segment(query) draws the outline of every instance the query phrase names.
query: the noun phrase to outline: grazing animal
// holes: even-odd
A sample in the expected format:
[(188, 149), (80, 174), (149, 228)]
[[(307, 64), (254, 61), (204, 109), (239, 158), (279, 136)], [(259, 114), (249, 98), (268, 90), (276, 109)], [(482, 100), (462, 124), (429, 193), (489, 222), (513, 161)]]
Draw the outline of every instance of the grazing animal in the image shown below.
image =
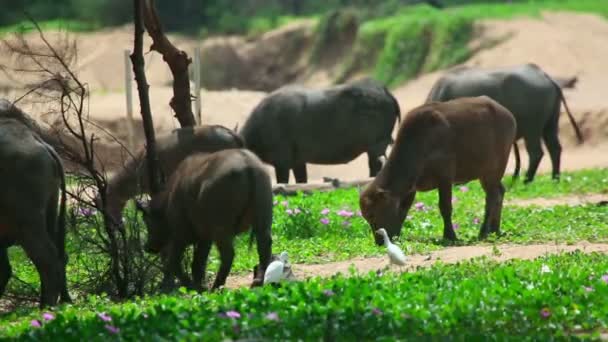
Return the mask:
[[(511, 146), (515, 138), (516, 124), (514, 117), (508, 110), (488, 97), (482, 96), (473, 98), (464, 98), (443, 102), (433, 102), (415, 108), (408, 113), (398, 131), (397, 138), (386, 164), (375, 178), (360, 195), (360, 207), (363, 216), (371, 226), (373, 232), (381, 227), (385, 227), (389, 238), (399, 235), (406, 215), (414, 200), (417, 191), (439, 190), (439, 207), (444, 223), (443, 238), (450, 240), (457, 240), (452, 226), (451, 215), (452, 186), (479, 179), (486, 194), (485, 215), (480, 231), (480, 238), (484, 238), (491, 232), (499, 233), (503, 196), (505, 190), (501, 183)], [(374, 234), (376, 243), (380, 245), (384, 242), (380, 235)]]
[(41, 282), (40, 306), (55, 306), (60, 298), (63, 303), (71, 301), (67, 288), (65, 270), (67, 259), (65, 248), (65, 223), (66, 197), (63, 165), (55, 150), (23, 122), (17, 119), (2, 117), (0, 121), (0, 297), (4, 292), (12, 273), (7, 248), (13, 245), (20, 245), (34, 264), (40, 276)]
[(263, 275), (271, 259), (272, 190), (270, 178), (258, 157), (246, 149), (229, 149), (211, 153), (198, 153), (188, 157), (179, 164), (168, 180), (165, 189), (160, 193), (153, 196), (147, 208), (139, 207), (143, 211), (148, 233), (148, 238), (144, 248), (151, 253), (160, 253), (164, 264), (163, 290), (167, 291), (174, 288), (174, 276), (180, 276), (183, 253), (186, 247), (191, 244), (196, 244), (192, 267), (194, 288), (199, 289), (204, 278), (208, 255), (212, 244), (215, 243), (220, 253), (221, 265), (213, 286), (214, 290), (224, 284), (231, 268), (234, 257), (233, 239), (238, 234), (245, 232), (251, 228), (251, 236), (250, 245), (255, 235), (259, 260), (259, 272)]
[[(562, 101), (580, 144), (583, 140), (582, 135), (567, 105), (560, 86), (538, 66), (534, 64), (525, 64), (511, 67), (491, 69), (481, 69), (465, 67), (459, 67), (446, 74), (435, 83), (428, 96), (426, 102), (450, 100), (463, 97), (488, 96), (502, 105), (514, 114), (517, 124), (517, 140), (523, 137), (529, 156), (529, 165), (524, 183), (529, 183), (533, 180), (543, 155), (541, 144), (542, 137), (550, 154), (552, 165), (552, 175), (554, 179), (559, 179), (560, 172), (561, 146), (558, 135), (560, 109)], [(518, 178), (520, 169), (520, 162), (519, 151), (516, 144), (513, 146), (516, 162), (513, 178)]]
[(381, 228), (376, 231), (376, 234), (382, 235), (385, 247), (387, 247), (387, 251), (389, 258), (390, 263), (400, 266), (406, 266), (406, 258), (402, 250), (396, 245), (391, 242), (385, 229)]
[(400, 119), (400, 110), (397, 101), (385, 87), (370, 79), (366, 79), (352, 83), (336, 86), (321, 90), (316, 90), (293, 86), (281, 88), (267, 96), (253, 111), (239, 133), (244, 138), (246, 146), (255, 153), (265, 162), (272, 165), (275, 169), (277, 183), (289, 183), (289, 170), (293, 171), (297, 183), (307, 183), (306, 163), (323, 164), (342, 164), (351, 161), (364, 152), (368, 153), (368, 163), (371, 176), (375, 176), (383, 166), (380, 157), (384, 155), (388, 145), (392, 143), (391, 133), (396, 121)]
[[(225, 149), (244, 147), (242, 139), (234, 132), (227, 128), (217, 125), (207, 125), (196, 127), (188, 127), (177, 129), (168, 134), (159, 136), (156, 141), (158, 164), (163, 175), (167, 177), (171, 175), (179, 163), (188, 156), (196, 152), (214, 152)], [(107, 207), (109, 215), (119, 224), (122, 210), (129, 199), (140, 194), (149, 192), (148, 173), (146, 157), (146, 150), (143, 146), (137, 154), (126, 163), (125, 167), (121, 169), (109, 179), (106, 192)], [(97, 200), (100, 204), (99, 195)]]
[(284, 269), (288, 259), (288, 253), (285, 251), (280, 254), (278, 259), (271, 262), (266, 269), (264, 276), (264, 284), (271, 283), (277, 283), (281, 281), (284, 277)]

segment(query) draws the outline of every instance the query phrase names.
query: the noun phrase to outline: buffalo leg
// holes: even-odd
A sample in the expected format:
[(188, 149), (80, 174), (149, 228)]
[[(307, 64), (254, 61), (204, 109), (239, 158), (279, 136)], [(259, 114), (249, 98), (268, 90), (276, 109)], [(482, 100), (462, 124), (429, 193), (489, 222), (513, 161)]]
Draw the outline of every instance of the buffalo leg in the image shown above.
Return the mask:
[(525, 139), (526, 146), (529, 156), (529, 166), (524, 183), (528, 183), (532, 182), (536, 173), (537, 169), (544, 154), (542, 150), (540, 138), (538, 137), (529, 137)]
[(307, 183), (307, 173), (306, 164), (302, 163), (293, 168), (293, 172), (295, 177), (296, 183)]
[(234, 257), (234, 249), (232, 239), (224, 239), (226, 240), (218, 241), (217, 245), (220, 255), (221, 261), (219, 271), (214, 282), (212, 289), (214, 290), (224, 285), (228, 275), (231, 269)]
[(491, 232), (495, 233), (500, 236), (501, 213), (502, 211), (505, 190), (504, 186), (498, 181), (497, 190), (497, 196), (496, 200), (494, 204), (495, 205), (493, 218), (491, 222)]
[(500, 233), (500, 221), (502, 205), (504, 194), (504, 188), (500, 182), (500, 180), (481, 180), (481, 184), (486, 194), (484, 218), (479, 235), (479, 239), (482, 240), (486, 238), (492, 232)]
[(370, 177), (374, 177), (378, 174), (382, 167), (383, 166), (379, 155), (373, 155), (369, 153), (368, 154), (368, 159), (369, 175)]
[[(34, 233), (25, 235), (20, 244), (34, 264), (40, 276), (41, 284), (41, 307), (48, 306), (52, 306), (56, 305), (65, 282), (62, 276), (62, 266), (63, 260), (60, 260), (59, 256), (53, 243), (46, 233), (46, 228), (42, 234), (36, 234)], [(44, 224), (39, 223), (39, 226), (44, 226)], [(23, 226), (23, 231), (28, 231)], [(43, 219), (38, 222), (44, 222)]]
[(515, 169), (513, 175), (513, 179), (517, 179), (518, 178), (520, 173), (521, 161), (520, 156), (519, 149), (517, 145), (517, 142), (514, 142), (513, 145), (513, 149), (515, 160)]
[(169, 247), (168, 255), (165, 262), (164, 269), (164, 276), (161, 285), (161, 291), (165, 292), (169, 292), (175, 288), (175, 284), (174, 280), (177, 275), (182, 272), (181, 269), (181, 263), (186, 246), (186, 244), (180, 241), (175, 241), (167, 247)]
[(202, 291), (203, 285), (202, 285), (205, 278), (206, 267), (209, 254), (212, 244), (212, 240), (201, 240), (195, 247), (192, 264), (192, 268), (193, 288), (197, 291)]
[(549, 122), (545, 128), (543, 134), (543, 138), (551, 159), (552, 165), (552, 178), (558, 180), (560, 176), (560, 163), (562, 148), (559, 140), (558, 133), (558, 128), (557, 124), (553, 122)]
[(275, 165), (275, 171), (276, 179), (277, 183), (287, 184), (289, 181), (289, 167), (282, 166), (278, 165)]
[(455, 232), (453, 228), (451, 216), (452, 214), (452, 191), (451, 182), (442, 182), (439, 186), (439, 206), (442, 217), (443, 218), (444, 226), (443, 238), (447, 240), (454, 241), (457, 239)]
[(12, 271), (10, 263), (8, 257), (8, 252), (6, 247), (2, 247), (0, 250), (0, 296), (1, 298), (6, 288), (8, 282), (12, 275)]

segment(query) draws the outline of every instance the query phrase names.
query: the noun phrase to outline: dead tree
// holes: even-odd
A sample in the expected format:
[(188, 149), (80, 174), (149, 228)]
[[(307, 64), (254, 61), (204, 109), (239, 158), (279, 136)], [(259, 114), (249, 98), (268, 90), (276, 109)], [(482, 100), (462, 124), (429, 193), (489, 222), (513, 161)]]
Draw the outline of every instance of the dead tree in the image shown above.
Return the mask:
[(151, 51), (156, 51), (162, 55), (164, 60), (170, 67), (173, 77), (173, 91), (174, 95), (170, 102), (170, 106), (175, 112), (175, 116), (182, 127), (195, 126), (195, 118), (192, 111), (190, 87), (188, 67), (192, 61), (185, 52), (176, 48), (169, 40), (164, 33), (153, 0), (135, 0), (136, 2), (143, 1), (143, 19), (145, 27), (153, 42), (150, 48)]

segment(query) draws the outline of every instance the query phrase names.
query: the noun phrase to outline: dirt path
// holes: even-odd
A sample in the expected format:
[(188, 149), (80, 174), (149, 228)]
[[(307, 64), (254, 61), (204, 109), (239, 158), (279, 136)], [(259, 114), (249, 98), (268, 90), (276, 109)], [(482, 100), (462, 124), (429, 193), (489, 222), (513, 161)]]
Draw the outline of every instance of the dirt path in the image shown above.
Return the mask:
[[(478, 257), (485, 256), (501, 262), (513, 259), (531, 260), (546, 254), (558, 254), (564, 252), (571, 252), (578, 249), (586, 253), (597, 252), (608, 254), (608, 244), (602, 243), (591, 243), (583, 241), (572, 245), (562, 244), (510, 245), (512, 244), (497, 245), (495, 250), (493, 246), (472, 246), (450, 247), (424, 255), (414, 255), (408, 256), (408, 265), (399, 271), (415, 271), (417, 267), (429, 267), (439, 260), (444, 263), (452, 264)], [(298, 279), (304, 279), (312, 277), (329, 277), (338, 273), (348, 275), (351, 264), (361, 274), (382, 269), (388, 265), (387, 256), (379, 257), (355, 258), (350, 260), (321, 264), (292, 264), (293, 275)], [(227, 288), (236, 288), (250, 285), (252, 279), (250, 274), (243, 276), (228, 277)]]
[(608, 201), (608, 194), (571, 194), (573, 195), (568, 195), (551, 198), (541, 198), (519, 199), (513, 199), (505, 202), (506, 205), (525, 206), (535, 205), (543, 207), (548, 207), (558, 205), (566, 205), (575, 206), (585, 204), (596, 204)]

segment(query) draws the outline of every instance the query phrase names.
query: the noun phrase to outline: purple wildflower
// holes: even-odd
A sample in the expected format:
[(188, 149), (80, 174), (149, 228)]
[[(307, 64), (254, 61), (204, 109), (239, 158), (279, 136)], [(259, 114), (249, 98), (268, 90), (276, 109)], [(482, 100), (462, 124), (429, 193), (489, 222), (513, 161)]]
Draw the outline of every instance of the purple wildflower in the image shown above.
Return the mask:
[(339, 210), (337, 214), (342, 217), (349, 218), (353, 216), (354, 214), (353, 212), (346, 210)]
[(374, 308), (373, 310), (372, 308), (372, 313), (375, 315), (381, 315), (384, 313), (378, 308)]
[(541, 317), (546, 319), (550, 317), (551, 315), (551, 311), (547, 308), (543, 308), (540, 312)]
[(327, 215), (330, 211), (330, 209), (326, 208), (324, 209), (320, 212), (322, 215)]
[(478, 217), (474, 217), (473, 220), (473, 224), (478, 224), (480, 223), (480, 219)]
[(112, 317), (107, 314), (104, 312), (100, 313), (99, 312), (98, 316), (101, 320), (105, 322), (109, 322), (112, 321)]
[(331, 221), (327, 218), (321, 218), (320, 221), (323, 225), (328, 225), (330, 222)]
[(347, 220), (346, 220), (342, 222), (342, 225), (345, 227), (349, 227), (351, 224), (351, 222)]
[(46, 321), (50, 321), (54, 319), (56, 317), (51, 313), (48, 312), (43, 314), (43, 319)]
[(110, 325), (106, 325), (104, 326), (107, 331), (113, 334), (118, 334), (120, 331), (120, 329), (114, 326)]
[(453, 223), (452, 226), (454, 230), (459, 230), (460, 227), (459, 224), (455, 223)]
[(241, 314), (239, 312), (232, 310), (227, 312), (226, 311), (226, 316), (230, 318), (233, 318), (237, 319), (241, 317)]
[(415, 204), (415, 208), (420, 211), (424, 210), (425, 208), (425, 206), (423, 202), (418, 202)]
[(332, 290), (328, 289), (327, 289), (323, 291), (323, 294), (328, 297), (330, 297), (334, 295), (334, 292)]
[(266, 315), (266, 319), (274, 321), (279, 321), (279, 317), (277, 313), (275, 312), (271, 312)]
[(601, 278), (607, 285), (608, 283), (608, 274), (606, 274), (602, 276)]
[(78, 210), (79, 215), (86, 217), (88, 217), (92, 216), (96, 214), (96, 210), (94, 209), (83, 207), (79, 207)]
[(462, 192), (468, 192), (469, 190), (470, 189), (466, 186), (462, 186), (458, 189)]
[(30, 324), (32, 327), (36, 327), (37, 328), (41, 327), (41, 325), (40, 321), (39, 321), (35, 319), (33, 320), (31, 320)]
[(293, 214), (293, 210), (291, 209), (286, 209), (287, 216), (288, 215), (292, 215)]

